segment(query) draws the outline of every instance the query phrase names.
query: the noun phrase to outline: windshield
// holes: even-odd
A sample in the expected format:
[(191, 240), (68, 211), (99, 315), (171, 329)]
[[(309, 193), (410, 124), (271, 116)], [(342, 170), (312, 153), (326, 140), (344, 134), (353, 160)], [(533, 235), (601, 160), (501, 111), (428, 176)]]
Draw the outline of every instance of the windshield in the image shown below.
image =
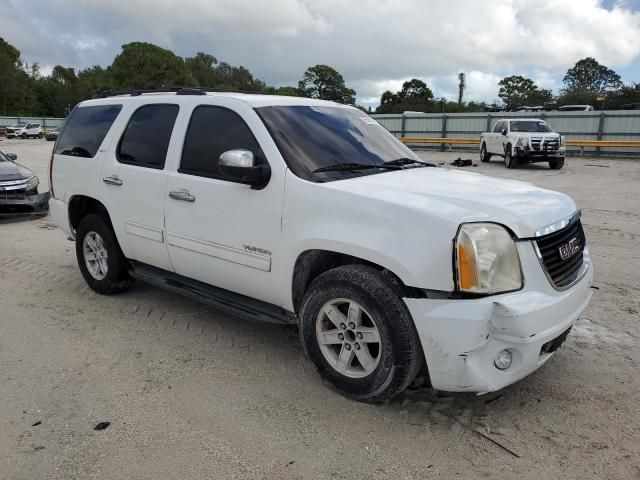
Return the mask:
[(510, 122), (510, 132), (551, 132), (553, 131), (547, 123), (543, 121), (514, 121)]
[(256, 108), (257, 112), (264, 122), (289, 167), (294, 174), (309, 181), (323, 182), (373, 174), (388, 172), (384, 169), (350, 170), (313, 172), (322, 168), (347, 163), (363, 165), (381, 165), (385, 162), (405, 158), (420, 160), (415, 154), (377, 122), (362, 112), (353, 108), (314, 106), (273, 106)]
[(0, 162), (9, 161), (7, 157), (1, 152), (0, 153)]

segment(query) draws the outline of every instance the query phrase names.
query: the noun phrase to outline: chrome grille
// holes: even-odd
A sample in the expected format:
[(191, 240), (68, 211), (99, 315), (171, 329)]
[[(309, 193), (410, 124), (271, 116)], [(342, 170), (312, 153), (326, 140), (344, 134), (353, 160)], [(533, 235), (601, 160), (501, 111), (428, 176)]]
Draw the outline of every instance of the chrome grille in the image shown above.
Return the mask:
[(559, 137), (547, 137), (549, 138), (541, 137), (532, 137), (530, 141), (532, 150), (537, 151), (547, 151), (552, 152), (558, 150), (560, 145), (560, 141)]
[(586, 240), (580, 220), (579, 219), (574, 222), (563, 229), (535, 240), (542, 265), (543, 265), (550, 280), (558, 288), (563, 288), (569, 286), (576, 280), (584, 261), (583, 252), (586, 244)]

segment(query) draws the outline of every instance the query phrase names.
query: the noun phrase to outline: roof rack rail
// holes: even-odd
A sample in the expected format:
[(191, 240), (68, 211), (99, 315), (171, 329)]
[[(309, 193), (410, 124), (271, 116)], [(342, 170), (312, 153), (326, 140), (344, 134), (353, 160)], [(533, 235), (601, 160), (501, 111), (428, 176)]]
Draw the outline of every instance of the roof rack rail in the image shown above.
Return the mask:
[(127, 95), (132, 96), (138, 96), (143, 94), (156, 93), (176, 93), (176, 95), (206, 95), (206, 91), (200, 88), (176, 86), (175, 87), (171, 87), (151, 89), (134, 89), (112, 90), (107, 90), (97, 94), (92, 97), (94, 99), (104, 98)]

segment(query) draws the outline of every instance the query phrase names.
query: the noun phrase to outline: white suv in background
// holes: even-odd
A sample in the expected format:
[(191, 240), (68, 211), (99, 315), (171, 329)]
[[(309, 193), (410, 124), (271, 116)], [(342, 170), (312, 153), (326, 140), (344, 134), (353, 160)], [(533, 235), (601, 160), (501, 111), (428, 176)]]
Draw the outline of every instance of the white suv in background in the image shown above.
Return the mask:
[(25, 139), (30, 138), (43, 138), (43, 133), (42, 128), (39, 124), (35, 123), (29, 123), (25, 124), (20, 124), (5, 128), (5, 133), (8, 138), (17, 138), (17, 137)]
[(181, 89), (171, 93), (134, 92), (84, 101), (72, 111), (54, 148), (50, 168), (52, 218), (66, 234), (75, 237), (78, 265), (89, 286), (99, 293), (111, 294), (128, 289), (137, 278), (245, 317), (278, 323), (299, 325), (303, 349), (322, 377), (348, 397), (365, 402), (381, 402), (399, 393), (420, 375), (441, 391), (491, 392), (517, 381), (543, 365), (564, 340), (591, 297), (591, 263), (577, 207), (569, 197), (525, 183), (440, 168), (423, 161), (374, 120), (357, 108), (313, 99)]

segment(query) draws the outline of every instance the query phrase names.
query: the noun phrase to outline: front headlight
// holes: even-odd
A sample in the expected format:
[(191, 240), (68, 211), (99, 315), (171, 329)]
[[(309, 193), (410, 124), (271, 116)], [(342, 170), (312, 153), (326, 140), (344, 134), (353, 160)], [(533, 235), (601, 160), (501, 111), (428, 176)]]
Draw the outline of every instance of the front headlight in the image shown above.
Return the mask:
[(39, 180), (37, 176), (34, 175), (27, 180), (26, 189), (27, 191), (31, 191), (36, 190), (39, 184)]
[(523, 137), (519, 137), (516, 142), (516, 147), (521, 147), (526, 145), (526, 139)]
[(461, 226), (455, 242), (455, 250), (457, 273), (457, 287), (459, 291), (484, 294), (493, 294), (522, 289), (522, 275), (518, 253), (514, 241), (508, 231), (502, 226), (491, 223), (468, 223)]
[(565, 136), (561, 135), (560, 138), (560, 144), (561, 146), (565, 146)]

